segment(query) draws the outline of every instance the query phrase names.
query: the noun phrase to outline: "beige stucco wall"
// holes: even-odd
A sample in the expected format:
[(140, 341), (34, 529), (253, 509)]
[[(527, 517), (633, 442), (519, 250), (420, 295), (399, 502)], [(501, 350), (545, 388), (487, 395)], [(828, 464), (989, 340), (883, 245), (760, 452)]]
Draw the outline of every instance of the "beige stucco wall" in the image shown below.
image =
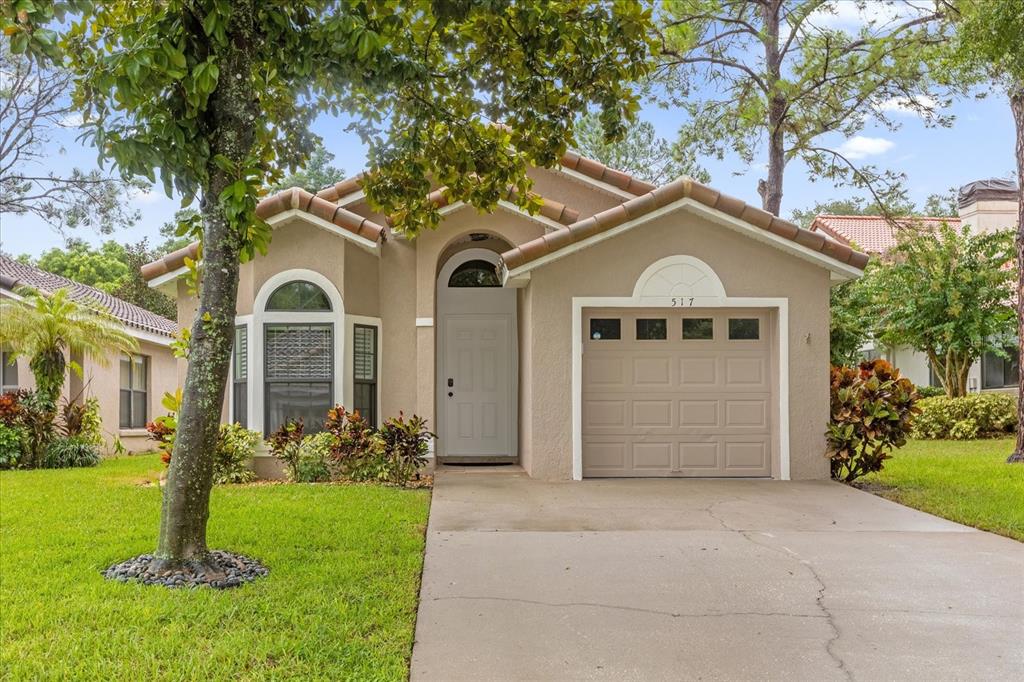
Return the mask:
[(579, 212), (581, 219), (622, 203), (629, 195), (624, 198), (595, 187), (593, 183), (570, 176), (566, 173), (547, 169), (533, 168), (527, 173), (534, 183), (533, 191), (540, 195), (562, 203), (569, 208)]
[(572, 297), (631, 297), (635, 282), (646, 266), (668, 255), (685, 254), (699, 258), (715, 269), (730, 297), (785, 297), (789, 299), (790, 462), (792, 479), (828, 478), (828, 468), (824, 453), (824, 433), (828, 419), (828, 359), (829, 273), (824, 269), (724, 227), (718, 226), (686, 213), (677, 212), (536, 269), (531, 274), (527, 311), (530, 332), (521, 366), (525, 368), (522, 380), (533, 414), (524, 413), (521, 434), (528, 434), (533, 449), (522, 461), (532, 477), (559, 480), (572, 478), (571, 404)]
[[(86, 396), (96, 396), (99, 400), (103, 432), (108, 451), (113, 449), (114, 440), (119, 437), (123, 446), (134, 453), (152, 450), (153, 445), (144, 429), (121, 429), (119, 425), (120, 387), (120, 354), (113, 354), (105, 366), (93, 360), (85, 359), (83, 380)], [(154, 417), (167, 413), (161, 403), (164, 393), (173, 392), (179, 387), (177, 361), (168, 347), (140, 340), (138, 353), (149, 358), (149, 369), (146, 419), (151, 422)]]
[(960, 209), (960, 216), (963, 223), (971, 226), (973, 233), (985, 233), (1016, 228), (1018, 220), (1018, 205), (1016, 201), (1008, 200), (993, 200), (989, 199), (975, 202)]

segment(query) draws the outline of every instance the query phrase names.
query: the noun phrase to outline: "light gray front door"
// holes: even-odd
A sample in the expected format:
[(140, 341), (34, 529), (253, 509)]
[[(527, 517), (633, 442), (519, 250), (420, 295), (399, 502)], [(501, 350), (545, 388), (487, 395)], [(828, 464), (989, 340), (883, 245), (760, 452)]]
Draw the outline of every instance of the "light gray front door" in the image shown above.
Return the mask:
[(450, 457), (482, 457), (511, 456), (511, 430), (514, 426), (510, 421), (513, 372), (511, 358), (513, 334), (510, 317), (505, 315), (469, 314), (465, 315), (446, 315), (444, 319), (444, 365), (441, 369), (445, 420), (444, 439), (444, 455)]
[(582, 463), (585, 477), (743, 476), (762, 477), (771, 475), (775, 378), (772, 368), (771, 316), (765, 310), (724, 308), (652, 309), (614, 308), (584, 310), (583, 326)]

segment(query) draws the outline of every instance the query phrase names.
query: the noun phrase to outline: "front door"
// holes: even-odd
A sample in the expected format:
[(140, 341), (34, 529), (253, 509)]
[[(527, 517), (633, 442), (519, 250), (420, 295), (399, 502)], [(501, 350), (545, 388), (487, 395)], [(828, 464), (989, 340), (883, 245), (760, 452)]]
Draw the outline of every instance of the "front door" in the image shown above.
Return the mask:
[(514, 336), (510, 317), (506, 315), (467, 314), (463, 315), (447, 315), (443, 318), (444, 332), (444, 365), (441, 370), (443, 410), (445, 417), (443, 439), (445, 457), (513, 457), (511, 431), (514, 425), (510, 423), (513, 370), (511, 342)]

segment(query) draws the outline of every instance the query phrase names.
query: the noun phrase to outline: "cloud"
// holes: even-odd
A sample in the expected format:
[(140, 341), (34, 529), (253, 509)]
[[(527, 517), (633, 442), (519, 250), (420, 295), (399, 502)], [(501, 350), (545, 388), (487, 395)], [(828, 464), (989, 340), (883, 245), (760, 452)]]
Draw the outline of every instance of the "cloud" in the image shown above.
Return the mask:
[(883, 154), (896, 145), (893, 141), (883, 138), (870, 137), (857, 135), (847, 140), (839, 147), (837, 151), (848, 159), (862, 159), (866, 157)]
[(915, 108), (915, 106), (929, 110), (935, 110), (938, 105), (938, 101), (933, 98), (926, 95), (916, 95), (911, 98), (905, 97), (894, 97), (883, 101), (875, 107), (880, 111), (893, 113), (910, 116), (920, 116), (922, 112)]
[(154, 191), (152, 187), (148, 189), (141, 190), (134, 194), (133, 198), (136, 203), (143, 204), (152, 204), (160, 202), (166, 198), (166, 197), (162, 191)]
[(926, 1), (920, 0), (902, 2), (875, 0), (859, 6), (855, 0), (838, 0), (814, 11), (808, 17), (808, 21), (811, 25), (822, 28), (849, 30), (857, 30), (871, 23), (876, 27), (882, 27), (890, 23), (933, 11)]

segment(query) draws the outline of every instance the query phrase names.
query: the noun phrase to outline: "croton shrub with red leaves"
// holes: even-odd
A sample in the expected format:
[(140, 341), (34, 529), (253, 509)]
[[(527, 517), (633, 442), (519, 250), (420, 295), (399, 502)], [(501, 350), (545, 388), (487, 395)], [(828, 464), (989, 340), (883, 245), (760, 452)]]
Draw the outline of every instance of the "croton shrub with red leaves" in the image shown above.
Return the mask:
[(897, 369), (883, 359), (862, 362), (858, 367), (831, 367), (831, 420), (826, 434), (832, 477), (848, 483), (865, 474), (881, 470), (893, 450), (904, 445), (910, 432), (914, 415), (920, 411), (916, 404), (919, 397), (913, 383), (902, 377)]

